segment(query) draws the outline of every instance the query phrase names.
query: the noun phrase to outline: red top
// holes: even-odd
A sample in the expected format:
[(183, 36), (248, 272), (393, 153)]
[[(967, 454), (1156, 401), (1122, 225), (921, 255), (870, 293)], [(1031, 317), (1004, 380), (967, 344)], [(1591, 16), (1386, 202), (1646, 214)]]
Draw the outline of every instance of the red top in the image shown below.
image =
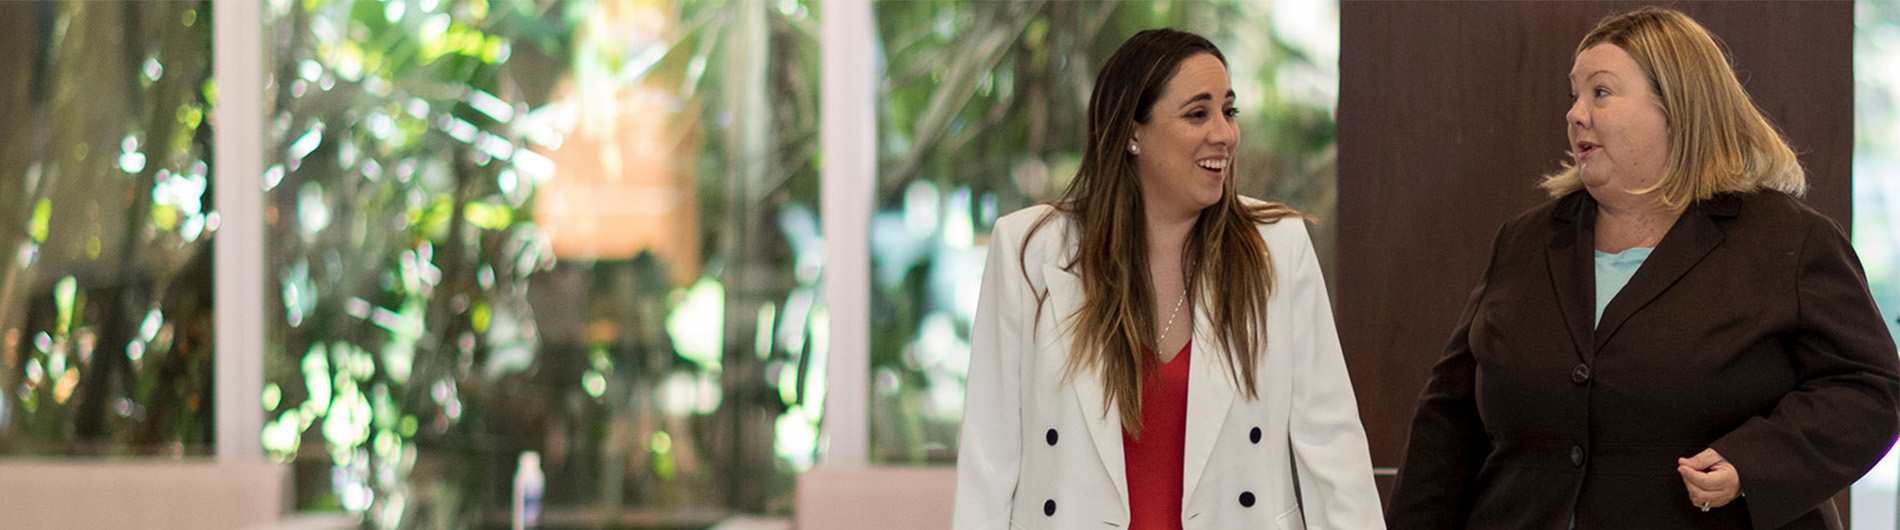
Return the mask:
[(1191, 340), (1171, 362), (1159, 364), (1159, 369), (1148, 373), (1143, 380), (1141, 400), (1142, 429), (1140, 441), (1136, 441), (1124, 431), (1123, 440), (1131, 519), (1130, 530), (1180, 530), (1182, 526), (1183, 480), (1185, 433), (1187, 411)]

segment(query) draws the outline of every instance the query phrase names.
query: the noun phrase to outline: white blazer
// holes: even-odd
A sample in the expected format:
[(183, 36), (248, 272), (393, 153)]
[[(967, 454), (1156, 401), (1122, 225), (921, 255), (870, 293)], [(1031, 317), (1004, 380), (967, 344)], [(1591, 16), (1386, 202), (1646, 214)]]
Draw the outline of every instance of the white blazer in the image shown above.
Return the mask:
[[(1072, 339), (1060, 326), (1085, 300), (1079, 277), (1061, 269), (1076, 252), (1072, 222), (1058, 214), (1024, 247), (1026, 230), (1049, 206), (1027, 208), (999, 219), (994, 228), (971, 336), (972, 350), (960, 444), (953, 528), (958, 530), (1089, 529), (1128, 528), (1130, 517), (1118, 406), (1104, 403), (1100, 379), (1091, 373), (1065, 379), (1064, 367)], [(1257, 374), (1257, 400), (1237, 393), (1210, 318), (1196, 305), (1185, 441), (1182, 523), (1184, 529), (1384, 529), (1363, 429), (1338, 341), (1323, 280), (1304, 223), (1291, 219), (1258, 227), (1271, 253), (1276, 277), (1268, 308), (1267, 355)], [(1039, 312), (1036, 293), (1047, 293)]]

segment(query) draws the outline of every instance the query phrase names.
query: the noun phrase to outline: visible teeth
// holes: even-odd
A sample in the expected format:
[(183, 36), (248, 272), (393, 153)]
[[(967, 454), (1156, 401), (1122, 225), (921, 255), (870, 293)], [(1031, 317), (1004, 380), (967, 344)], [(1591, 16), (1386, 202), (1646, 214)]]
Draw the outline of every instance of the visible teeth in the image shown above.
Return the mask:
[(1204, 168), (1212, 170), (1221, 170), (1225, 168), (1226, 164), (1226, 160), (1222, 159), (1218, 159), (1216, 160), (1206, 160), (1197, 162), (1197, 165)]

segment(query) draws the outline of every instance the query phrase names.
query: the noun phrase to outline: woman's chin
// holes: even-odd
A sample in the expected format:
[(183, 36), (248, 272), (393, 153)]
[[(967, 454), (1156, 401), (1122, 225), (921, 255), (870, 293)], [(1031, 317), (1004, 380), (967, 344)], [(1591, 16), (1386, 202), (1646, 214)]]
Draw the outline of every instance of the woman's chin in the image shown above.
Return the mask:
[(1591, 172), (1579, 171), (1578, 176), (1580, 183), (1594, 194), (1600, 191), (1609, 189), (1612, 178), (1608, 175), (1601, 174), (1593, 171)]
[(1207, 208), (1212, 207), (1220, 203), (1222, 198), (1221, 194), (1217, 192), (1211, 195), (1205, 194), (1195, 197), (1198, 208), (1196, 209), (1204, 210)]

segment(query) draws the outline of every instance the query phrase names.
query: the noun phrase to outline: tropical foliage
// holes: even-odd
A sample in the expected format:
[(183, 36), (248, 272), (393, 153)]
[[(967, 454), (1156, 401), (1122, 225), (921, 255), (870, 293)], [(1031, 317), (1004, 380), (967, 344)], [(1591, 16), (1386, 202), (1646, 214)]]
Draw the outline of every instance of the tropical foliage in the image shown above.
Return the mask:
[(208, 2), (0, 2), (0, 70), (8, 73), (0, 88), (0, 186), (0, 234), (0, 455), (202, 455), (212, 450), (211, 243), (217, 224), (208, 174), (213, 127), (206, 117), (218, 94), (208, 75), (211, 55)]
[[(270, 4), (272, 165), (264, 177), (269, 202), (273, 316), (265, 446), (275, 457), (298, 463), (300, 506), (344, 508), (377, 527), (457, 527), (505, 522), (516, 453), (538, 450), (548, 477), (549, 525), (701, 527), (729, 513), (789, 510), (791, 474), (813, 459), (817, 407), (805, 407), (816, 365), (803, 353), (812, 349), (816, 278), (816, 58), (814, 6), (799, 2), (541, 2), (312, 0)], [(781, 443), (780, 431), (795, 432), (805, 443)]]

